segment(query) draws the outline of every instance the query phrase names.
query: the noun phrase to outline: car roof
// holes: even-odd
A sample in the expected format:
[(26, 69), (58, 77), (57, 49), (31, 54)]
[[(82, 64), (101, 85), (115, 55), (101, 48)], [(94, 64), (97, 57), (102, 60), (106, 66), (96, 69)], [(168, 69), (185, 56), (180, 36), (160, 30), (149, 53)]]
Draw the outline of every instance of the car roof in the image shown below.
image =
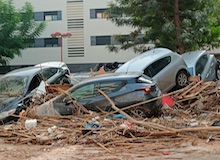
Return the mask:
[[(142, 74), (142, 72), (130, 72), (128, 73), (108, 73), (100, 75), (93, 77), (91, 77), (82, 81), (83, 82), (79, 82), (79, 83), (75, 85), (77, 86), (85, 83), (89, 83), (92, 82), (90, 83), (97, 81), (101, 81), (103, 80), (104, 81), (121, 79), (119, 80), (125, 80), (129, 78), (133, 78), (140, 77)], [(149, 80), (151, 80), (150, 77)]]
[(25, 68), (16, 69), (11, 71), (4, 75), (4, 77), (11, 76), (31, 76), (40, 71), (42, 68), (38, 67), (23, 67)]
[(121, 71), (125, 72), (124, 68), (125, 69), (127, 69), (127, 71), (138, 71), (142, 70), (148, 65), (152, 63), (152, 59), (154, 61), (160, 58), (170, 54), (171, 53), (176, 53), (171, 50), (166, 48), (154, 48), (139, 55), (130, 60), (117, 69), (115, 72), (121, 72)]
[(187, 52), (183, 54), (182, 55), (183, 58), (188, 68), (194, 67), (196, 62), (197, 62), (198, 58), (204, 53), (207, 51), (204, 50), (202, 50), (198, 51), (200, 50), (197, 51)]
[(64, 62), (54, 61), (49, 61), (51, 62), (46, 62), (40, 63), (35, 65), (35, 67), (51, 67), (60, 68), (67, 69), (68, 68), (66, 64)]

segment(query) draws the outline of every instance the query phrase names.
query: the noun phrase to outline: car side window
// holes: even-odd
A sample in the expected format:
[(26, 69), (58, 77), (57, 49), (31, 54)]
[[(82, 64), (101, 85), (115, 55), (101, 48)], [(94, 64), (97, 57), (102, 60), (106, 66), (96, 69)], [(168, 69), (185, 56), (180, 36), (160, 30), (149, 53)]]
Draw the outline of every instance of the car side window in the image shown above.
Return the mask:
[(82, 100), (80, 99), (90, 98), (95, 96), (95, 94), (94, 90), (95, 84), (91, 83), (93, 84), (88, 84), (81, 87), (77, 89), (72, 92), (71, 91), (71, 96), (76, 100)]
[(152, 71), (153, 73), (151, 66), (147, 67), (144, 71), (144, 74), (150, 77), (152, 77)]
[(111, 81), (107, 82), (104, 82), (100, 83), (99, 89), (106, 93), (107, 94), (115, 92), (119, 90), (124, 86), (125, 86), (126, 82), (124, 81)]
[(30, 92), (39, 86), (41, 82), (41, 79), (39, 75), (38, 74), (34, 76), (31, 81), (28, 89), (28, 92)]
[(164, 57), (164, 58), (158, 60), (150, 65), (144, 70), (144, 74), (150, 77), (153, 77), (154, 76), (159, 72), (171, 62), (171, 58), (169, 55), (168, 57)]
[(196, 73), (196, 75), (198, 75), (202, 73), (208, 61), (208, 59), (207, 55), (204, 55), (200, 57), (196, 64), (196, 69), (195, 67)]
[(42, 73), (46, 81), (48, 79), (58, 72), (58, 68), (45, 68), (47, 69), (43, 69)]

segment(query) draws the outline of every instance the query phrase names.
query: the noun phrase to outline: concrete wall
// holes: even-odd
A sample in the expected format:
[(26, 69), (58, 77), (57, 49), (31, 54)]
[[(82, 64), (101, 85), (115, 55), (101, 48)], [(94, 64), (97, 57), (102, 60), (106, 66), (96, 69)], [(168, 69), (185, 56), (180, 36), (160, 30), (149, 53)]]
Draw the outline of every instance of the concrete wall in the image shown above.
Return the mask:
[[(50, 38), (51, 33), (59, 31), (60, 32), (66, 32), (67, 28), (66, 17), (66, 4), (65, 0), (56, 1), (54, 4), (54, 0), (26, 0), (15, 0), (13, 1), (15, 6), (20, 9), (24, 4), (26, 2), (30, 2), (34, 8), (34, 11), (38, 12), (49, 11), (57, 11), (62, 10), (62, 21), (47, 21), (46, 23), (46, 27), (45, 31), (41, 34), (40, 38)], [(21, 57), (17, 57), (10, 62), (10, 65), (30, 65), (42, 62), (49, 61), (59, 61), (60, 59), (60, 47), (44, 47), (40, 48), (28, 48), (22, 51), (22, 55)], [(66, 48), (62, 49), (65, 50), (65, 49)]]
[[(71, 0), (60, 0), (56, 1), (52, 0), (14, 0), (14, 4), (17, 8), (21, 8), (26, 1), (32, 4), (36, 12), (43, 11), (41, 12), (50, 11), (62, 11), (62, 21), (47, 21), (47, 27), (40, 37), (43, 38), (50, 38), (51, 33), (59, 31), (59, 32), (64, 33), (70, 31), (74, 33), (71, 38), (67, 39), (67, 38), (63, 39), (63, 47), (62, 49), (63, 61), (68, 64), (96, 63), (104, 63), (117, 61), (120, 62), (124, 62), (132, 58), (137, 55), (131, 50), (125, 51), (121, 51), (118, 53), (109, 52), (106, 48), (106, 46), (91, 46), (91, 42), (90, 37), (93, 36), (109, 35), (120, 34), (127, 34), (133, 30), (127, 27), (117, 27), (111, 22), (104, 19), (90, 19), (90, 9), (94, 9), (107, 8), (107, 5), (110, 0), (85, 0), (81, 2), (83, 4), (77, 3), (78, 7), (76, 5), (75, 8), (80, 10), (80, 7), (82, 7), (82, 15), (70, 15), (75, 13), (73, 8), (71, 11), (72, 4), (67, 2)], [(23, 51), (21, 57), (17, 57), (10, 62), (10, 65), (30, 65), (42, 62), (49, 61), (60, 61), (61, 47), (43, 47), (41, 48), (28, 48)], [(77, 30), (68, 29), (67, 23), (68, 16), (83, 17), (84, 27), (82, 33), (83, 37), (84, 57), (68, 57), (68, 47), (77, 47), (77, 39), (75, 33), (77, 33)]]

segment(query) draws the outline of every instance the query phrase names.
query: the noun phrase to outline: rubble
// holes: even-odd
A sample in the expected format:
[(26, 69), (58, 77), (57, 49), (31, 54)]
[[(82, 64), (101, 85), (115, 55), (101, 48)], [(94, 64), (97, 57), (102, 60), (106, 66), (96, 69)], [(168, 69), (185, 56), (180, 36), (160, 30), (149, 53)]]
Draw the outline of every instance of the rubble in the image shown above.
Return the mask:
[[(156, 141), (168, 141), (168, 139), (184, 140), (194, 138), (199, 138), (207, 140), (207, 142), (211, 140), (220, 140), (219, 111), (220, 113), (220, 89), (219, 87), (220, 81), (205, 82), (197, 80), (190, 83), (189, 85), (182, 89), (165, 94), (174, 100), (174, 105), (163, 105), (161, 109), (161, 114), (157, 117), (148, 118), (144, 119), (140, 117), (132, 117), (126, 113), (126, 110), (131, 109), (136, 106), (144, 104), (156, 99), (154, 99), (120, 109), (112, 102), (104, 92), (100, 91), (111, 104), (115, 111), (110, 113), (103, 112), (98, 113), (87, 111), (83, 107), (78, 104), (75, 105), (78, 111), (74, 115), (68, 116), (62, 116), (55, 114), (49, 114), (45, 115), (41, 114), (37, 115), (30, 111), (34, 108), (41, 110), (39, 103), (32, 104), (29, 111), (28, 109), (25, 114), (20, 115), (20, 119), (12, 125), (6, 125), (0, 126), (0, 136), (6, 143), (14, 143), (25, 144), (29, 143), (36, 144), (58, 145), (65, 144), (79, 144), (92, 146), (96, 145), (102, 148), (108, 152), (112, 152), (107, 148), (110, 146), (125, 146)], [(27, 129), (25, 126), (26, 119), (37, 119), (37, 126)], [(64, 92), (66, 91), (59, 90), (59, 92)], [(43, 103), (46, 102), (45, 96)], [(85, 112), (80, 112), (84, 109)], [(170, 153), (164, 153), (165, 155)]]

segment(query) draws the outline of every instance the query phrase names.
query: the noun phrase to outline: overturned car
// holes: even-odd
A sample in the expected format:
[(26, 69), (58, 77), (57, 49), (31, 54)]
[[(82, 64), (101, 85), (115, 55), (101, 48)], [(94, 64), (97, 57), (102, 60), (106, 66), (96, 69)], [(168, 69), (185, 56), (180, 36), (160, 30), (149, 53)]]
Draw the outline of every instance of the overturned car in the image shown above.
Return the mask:
[(14, 70), (10, 72), (3, 76), (0, 80), (0, 124), (3, 124), (12, 120), (16, 120), (19, 118), (15, 116), (12, 116), (12, 114), (18, 115), (22, 110), (27, 110), (25, 109), (29, 106), (30, 100), (30, 99), (39, 86), (42, 82), (48, 84), (66, 83), (70, 83), (70, 81), (68, 77), (69, 71), (66, 69), (61, 67), (35, 66), (33, 67), (28, 67)]

